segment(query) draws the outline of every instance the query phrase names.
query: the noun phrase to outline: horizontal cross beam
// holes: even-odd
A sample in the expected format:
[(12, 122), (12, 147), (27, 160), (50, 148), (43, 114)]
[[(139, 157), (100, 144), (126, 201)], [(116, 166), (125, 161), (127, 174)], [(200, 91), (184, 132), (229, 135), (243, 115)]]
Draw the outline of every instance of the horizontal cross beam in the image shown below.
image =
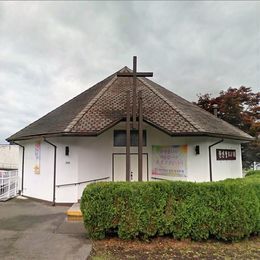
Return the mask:
[(130, 72), (118, 72), (117, 75), (119, 77), (135, 77), (133, 76), (140, 77), (153, 77), (153, 72), (138, 72), (134, 73)]

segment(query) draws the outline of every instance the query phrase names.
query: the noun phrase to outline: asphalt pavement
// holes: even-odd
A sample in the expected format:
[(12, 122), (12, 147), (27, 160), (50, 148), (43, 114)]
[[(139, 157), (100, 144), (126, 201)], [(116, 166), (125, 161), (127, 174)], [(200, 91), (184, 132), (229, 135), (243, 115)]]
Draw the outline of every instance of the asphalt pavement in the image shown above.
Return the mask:
[(0, 259), (17, 259), (21, 260), (42, 259), (50, 259), (54, 260), (65, 259), (69, 260), (71, 259), (76, 260), (87, 259), (91, 250), (91, 243), (86, 234), (83, 223), (79, 222), (67, 222), (65, 213), (69, 207), (63, 206), (55, 206), (55, 207), (39, 202), (34, 201), (30, 199), (20, 199), (16, 198), (5, 202), (0, 202)]

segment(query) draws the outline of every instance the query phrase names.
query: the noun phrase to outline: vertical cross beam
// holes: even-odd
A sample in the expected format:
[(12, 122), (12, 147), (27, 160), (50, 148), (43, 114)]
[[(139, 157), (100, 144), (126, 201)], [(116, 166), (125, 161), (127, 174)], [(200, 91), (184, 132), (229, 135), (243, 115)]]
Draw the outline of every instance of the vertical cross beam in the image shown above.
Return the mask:
[(143, 128), (143, 115), (142, 98), (142, 93), (143, 92), (139, 91), (138, 96), (139, 106), (138, 131), (138, 181), (142, 181), (143, 173), (142, 175), (143, 165)]
[(127, 91), (126, 109), (127, 113), (126, 128), (126, 181), (130, 181), (130, 91)]
[[(137, 72), (137, 58), (135, 55), (133, 58), (133, 72), (117, 72), (117, 76), (120, 77), (133, 77), (133, 97), (132, 110), (131, 112), (130, 109), (130, 93), (128, 90), (127, 95), (127, 118), (126, 127), (127, 131), (126, 150), (126, 180), (129, 181), (130, 179), (130, 175), (131, 171), (130, 166), (130, 144), (131, 146), (130, 140), (131, 136), (130, 135), (131, 124), (130, 126), (131, 115), (130, 113), (132, 112), (132, 127), (133, 129), (137, 129), (137, 123), (136, 116), (138, 108), (137, 107), (137, 77), (152, 77), (154, 73), (150, 72)], [(140, 98), (139, 103), (139, 121), (138, 126), (139, 132), (138, 137), (139, 135), (138, 152), (138, 180), (142, 182), (142, 152), (143, 146), (142, 148), (143, 142), (143, 121), (142, 102), (142, 98)]]
[(134, 56), (133, 59), (133, 129), (136, 129), (136, 102), (137, 104), (136, 99), (137, 99), (136, 96), (137, 96), (136, 93), (137, 85), (136, 87), (137, 77), (137, 56)]

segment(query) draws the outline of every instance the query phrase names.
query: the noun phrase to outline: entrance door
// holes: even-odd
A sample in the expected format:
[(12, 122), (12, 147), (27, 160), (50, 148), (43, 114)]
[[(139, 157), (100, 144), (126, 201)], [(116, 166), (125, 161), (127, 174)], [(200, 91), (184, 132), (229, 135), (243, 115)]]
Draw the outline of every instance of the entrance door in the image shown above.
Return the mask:
[[(126, 154), (113, 154), (113, 180), (116, 181), (126, 181)], [(130, 180), (133, 181), (138, 181), (138, 154), (131, 154), (130, 157), (130, 161), (131, 173)], [(147, 168), (148, 160), (148, 154), (143, 154), (143, 181), (147, 181), (148, 171), (148, 166)]]

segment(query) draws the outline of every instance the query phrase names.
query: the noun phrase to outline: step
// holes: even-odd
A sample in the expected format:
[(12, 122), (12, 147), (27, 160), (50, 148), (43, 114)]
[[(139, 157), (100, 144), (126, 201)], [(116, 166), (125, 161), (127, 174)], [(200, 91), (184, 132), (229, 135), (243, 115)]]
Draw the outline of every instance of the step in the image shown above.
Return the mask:
[(66, 213), (67, 215), (67, 221), (83, 221), (83, 217), (82, 213), (80, 209), (80, 203), (75, 203), (71, 206), (72, 207), (68, 209)]

